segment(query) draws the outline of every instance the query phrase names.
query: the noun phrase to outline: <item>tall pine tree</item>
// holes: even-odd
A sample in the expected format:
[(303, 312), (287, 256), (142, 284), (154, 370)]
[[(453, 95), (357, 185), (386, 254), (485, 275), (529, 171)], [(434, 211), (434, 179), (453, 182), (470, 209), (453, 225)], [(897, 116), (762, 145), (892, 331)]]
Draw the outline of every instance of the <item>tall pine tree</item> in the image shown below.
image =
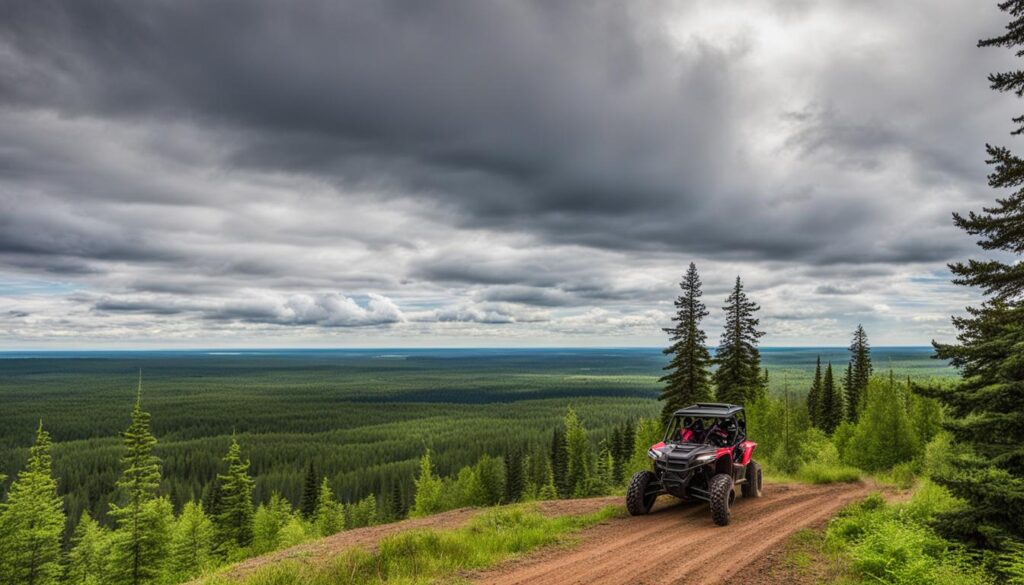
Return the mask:
[(316, 470), (312, 461), (310, 461), (308, 467), (304, 482), (304, 486), (300, 502), (300, 514), (307, 520), (312, 518), (317, 507), (319, 491), (319, 479)]
[(816, 368), (812, 384), (807, 397), (807, 408), (810, 421), (813, 426), (821, 428), (821, 406), (823, 385), (820, 354), (817, 358)]
[(48, 585), (60, 582), (61, 573), (60, 558), (62, 533), (65, 521), (63, 503), (57, 492), (57, 481), (52, 477), (51, 440), (40, 421), (25, 470), (19, 473), (10, 488), (6, 502), (0, 506), (0, 582), (12, 585)]
[(840, 388), (837, 388), (834, 379), (831, 363), (828, 363), (823, 380), (820, 407), (820, 428), (828, 434), (832, 434), (843, 421), (844, 413), (842, 392)]
[[(933, 479), (969, 504), (942, 516), (937, 526), (944, 533), (987, 546), (999, 546), (1005, 534), (1024, 539), (1024, 359), (1024, 262), (1020, 262), (1024, 247), (1024, 160), (1002, 147), (987, 145), (988, 161), (995, 168), (989, 176), (989, 186), (1011, 194), (997, 198), (994, 205), (964, 216), (954, 213), (954, 224), (978, 239), (978, 245), (984, 250), (997, 252), (995, 259), (974, 260), (950, 265), (955, 284), (980, 288), (987, 298), (980, 306), (969, 307), (967, 316), (953, 318), (959, 344), (933, 343), (939, 359), (948, 359), (964, 376), (955, 387), (916, 388), (917, 392), (937, 398), (946, 406), (949, 419), (945, 426), (959, 443), (971, 449), (952, 468), (952, 472)], [(1012, 48), (1018, 58), (1024, 57), (1024, 0), (1007, 0), (997, 5), (1012, 17), (1004, 35), (979, 42), (979, 46)], [(1024, 69), (989, 75), (991, 87), (1000, 92), (1013, 92), (1020, 98), (1024, 89)], [(1024, 132), (1024, 116), (1015, 118), (1014, 136)]]
[(111, 542), (111, 577), (115, 582), (136, 585), (155, 582), (160, 575), (167, 551), (168, 537), (163, 508), (158, 500), (157, 494), (161, 479), (160, 461), (154, 453), (157, 441), (150, 431), (150, 414), (141, 409), (141, 373), (138, 392), (128, 429), (122, 434), (127, 451), (122, 460), (122, 475), (117, 484), (118, 498), (110, 506), (110, 516), (115, 519), (117, 527)]
[(216, 549), (224, 556), (229, 556), (234, 549), (247, 546), (252, 542), (254, 510), (252, 496), (254, 481), (249, 475), (250, 462), (242, 459), (240, 446), (234, 434), (229, 449), (223, 460), (227, 468), (226, 475), (218, 475), (221, 496), (220, 509), (214, 517), (216, 529)]
[(759, 309), (758, 305), (746, 297), (740, 277), (737, 277), (734, 288), (726, 300), (725, 312), (726, 316), (725, 328), (713, 361), (719, 366), (712, 377), (716, 387), (716, 397), (721, 402), (743, 405), (749, 400), (754, 400), (763, 392), (759, 351), (757, 345), (764, 332), (758, 330), (759, 320), (754, 315)]
[(700, 401), (706, 401), (711, 398), (710, 373), (711, 356), (706, 346), (706, 334), (700, 327), (701, 320), (709, 314), (701, 299), (701, 282), (694, 263), (690, 263), (689, 267), (680, 284), (683, 293), (675, 300), (676, 314), (673, 327), (663, 329), (669, 336), (671, 344), (663, 352), (672, 357), (665, 369), (670, 371), (658, 381), (666, 384), (659, 398), (665, 402), (662, 411), (663, 421), (667, 421), (675, 410)]
[(865, 330), (859, 323), (854, 333), (849, 350), (851, 355), (844, 384), (846, 410), (848, 419), (852, 422), (856, 422), (859, 413), (863, 408), (865, 402), (864, 398), (873, 370), (870, 354), (870, 348)]

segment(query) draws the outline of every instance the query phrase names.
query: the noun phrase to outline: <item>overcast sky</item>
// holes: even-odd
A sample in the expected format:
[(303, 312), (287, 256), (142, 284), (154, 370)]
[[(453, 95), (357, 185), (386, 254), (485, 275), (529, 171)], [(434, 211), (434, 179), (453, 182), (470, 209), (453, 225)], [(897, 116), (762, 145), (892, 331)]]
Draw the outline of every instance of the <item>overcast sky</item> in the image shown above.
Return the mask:
[(984, 143), (1015, 145), (1008, 120), (1021, 112), (1017, 99), (989, 91), (985, 75), (1016, 65), (1007, 51), (975, 48), (976, 40), (999, 32), (1007, 21), (990, 0), (881, 0), (418, 2), (313, 0), (115, 1), (0, 0), (0, 348), (338, 346), (662, 345), (681, 273), (694, 260), (704, 280), (710, 342), (720, 337), (722, 301), (737, 274), (761, 309), (766, 345), (845, 345), (857, 323), (864, 324), (874, 345), (919, 345), (953, 336), (948, 318), (978, 298), (949, 284), (948, 262), (978, 255), (971, 239), (952, 227), (951, 212), (975, 209), (995, 196), (985, 185)]

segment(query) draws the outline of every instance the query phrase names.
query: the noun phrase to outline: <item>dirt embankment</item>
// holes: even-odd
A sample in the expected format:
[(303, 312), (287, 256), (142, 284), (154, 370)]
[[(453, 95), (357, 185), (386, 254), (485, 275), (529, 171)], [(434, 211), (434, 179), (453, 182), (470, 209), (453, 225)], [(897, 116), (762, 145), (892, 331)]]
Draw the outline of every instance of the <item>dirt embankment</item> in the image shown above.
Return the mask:
[[(310, 563), (324, 562), (347, 550), (358, 547), (372, 551), (381, 539), (397, 533), (420, 528), (443, 530), (461, 527), (481, 509), (465, 508), (421, 518), (411, 519), (395, 523), (345, 531), (331, 536), (242, 561), (224, 572), (226, 576), (237, 579), (249, 575), (263, 566), (283, 561), (294, 560)], [(596, 511), (606, 506), (623, 503), (621, 497), (605, 497), (580, 500), (558, 500), (539, 503), (541, 511), (548, 516), (581, 515)]]
[[(816, 486), (793, 484), (766, 484), (764, 498), (753, 500), (738, 498), (733, 508), (732, 521), (728, 528), (713, 525), (706, 503), (683, 504), (663, 496), (649, 516), (614, 518), (582, 532), (575, 546), (551, 547), (503, 564), (490, 571), (462, 575), (476, 582), (499, 585), (531, 584), (665, 584), (686, 583), (690, 585), (725, 583), (799, 529), (821, 524), (843, 506), (868, 494), (872, 488), (864, 484), (843, 484)], [(268, 564), (290, 559), (317, 564), (357, 546), (371, 551), (383, 537), (415, 528), (444, 530), (463, 526), (479, 509), (460, 509), (428, 517), (380, 526), (357, 529), (245, 561), (227, 571), (228, 577), (241, 578)], [(620, 497), (541, 502), (541, 510), (550, 516), (585, 514), (622, 501)]]

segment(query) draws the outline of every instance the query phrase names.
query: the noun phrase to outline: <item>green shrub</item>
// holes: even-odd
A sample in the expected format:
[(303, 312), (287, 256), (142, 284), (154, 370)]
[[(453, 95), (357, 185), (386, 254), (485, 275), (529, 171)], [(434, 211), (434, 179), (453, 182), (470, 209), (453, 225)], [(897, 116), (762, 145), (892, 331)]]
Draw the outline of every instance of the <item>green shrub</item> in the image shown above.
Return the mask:
[(902, 386), (889, 383), (874, 377), (869, 384), (866, 405), (855, 426), (852, 435), (848, 440), (844, 439), (842, 454), (845, 462), (867, 471), (877, 471), (889, 469), (900, 463), (912, 460), (918, 454), (920, 443), (904, 406), (906, 395)]
[(900, 489), (909, 489), (914, 486), (918, 476), (918, 465), (913, 461), (906, 461), (897, 464), (887, 471), (880, 473), (877, 477), (880, 481), (893, 484)]
[(1024, 542), (1018, 541), (1009, 541), (1004, 544), (1005, 551), (1001, 554), (997, 560), (997, 567), (1000, 572), (1005, 578), (1006, 585), (1024, 585)]
[[(840, 455), (845, 455), (848, 451), (848, 446), (854, 434), (856, 428), (854, 424), (847, 421), (839, 425), (832, 436), (832, 442), (836, 447)], [(844, 459), (844, 462), (848, 463), (849, 462)]]
[(853, 545), (850, 551), (854, 568), (872, 580), (882, 583), (909, 585), (940, 583), (950, 585), (981, 585), (991, 583), (990, 579), (977, 569), (971, 569), (962, 554), (950, 543), (942, 539), (929, 529), (918, 524), (903, 522), (890, 517), (876, 524)]
[(841, 511), (827, 528), (826, 541), (830, 549), (849, 558), (853, 569), (867, 581), (891, 585), (923, 585), (935, 583), (946, 585), (989, 585), (994, 581), (974, 564), (961, 547), (941, 538), (926, 524), (938, 513), (958, 504), (943, 488), (925, 482), (908, 504), (887, 505), (878, 493)]
[(943, 487), (928, 480), (923, 480), (910, 501), (900, 508), (912, 520), (925, 525), (930, 522), (939, 514), (953, 510), (963, 505), (962, 501), (955, 498)]
[(796, 473), (796, 478), (800, 481), (813, 484), (823, 484), (845, 482), (855, 482), (859, 480), (861, 475), (860, 471), (856, 468), (840, 464), (829, 464), (816, 462), (805, 464), (800, 467)]
[(953, 459), (959, 450), (955, 446), (949, 433), (943, 432), (938, 434), (925, 446), (922, 465), (924, 474), (929, 477), (946, 477), (954, 473)]

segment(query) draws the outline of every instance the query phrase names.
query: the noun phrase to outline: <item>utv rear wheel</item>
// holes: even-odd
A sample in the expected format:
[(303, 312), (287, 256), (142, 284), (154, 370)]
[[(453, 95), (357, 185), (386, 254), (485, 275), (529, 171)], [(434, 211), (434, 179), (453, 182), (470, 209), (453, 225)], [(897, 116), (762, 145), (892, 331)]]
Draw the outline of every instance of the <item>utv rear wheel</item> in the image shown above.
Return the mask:
[(647, 471), (642, 471), (634, 474), (632, 477), (627, 490), (626, 499), (626, 503), (629, 514), (633, 516), (644, 515), (648, 513), (652, 507), (658, 495), (657, 485), (657, 478), (653, 472)]
[(732, 477), (727, 474), (719, 474), (712, 477), (709, 487), (710, 503), (712, 518), (715, 523), (720, 526), (728, 525), (730, 520), (730, 507), (735, 496), (733, 491), (734, 483)]
[(762, 496), (762, 489), (763, 485), (762, 476), (762, 471), (761, 466), (752, 460), (747, 466), (746, 475), (746, 481), (742, 486), (742, 492), (744, 497), (758, 498)]

